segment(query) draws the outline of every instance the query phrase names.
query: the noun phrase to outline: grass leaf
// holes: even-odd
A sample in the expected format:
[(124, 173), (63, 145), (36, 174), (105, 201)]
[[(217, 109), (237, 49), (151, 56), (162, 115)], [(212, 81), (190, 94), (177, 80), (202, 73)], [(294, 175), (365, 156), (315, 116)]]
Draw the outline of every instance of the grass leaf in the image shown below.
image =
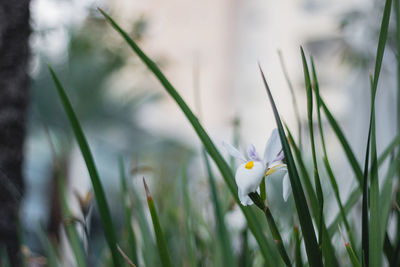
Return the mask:
[(69, 241), (69, 244), (75, 257), (77, 267), (86, 267), (87, 264), (84, 247), (76, 228), (73, 223), (69, 223), (66, 219), (70, 218), (72, 215), (69, 209), (66, 193), (66, 189), (64, 184), (64, 180), (59, 176), (57, 176), (59, 188), (60, 196), (61, 211), (64, 219), (64, 223), (63, 223), (67, 237)]
[(386, 230), (388, 225), (388, 221), (390, 213), (392, 202), (392, 198), (393, 182), (395, 175), (399, 168), (398, 164), (396, 160), (393, 160), (390, 165), (385, 178), (384, 181), (381, 191), (379, 200), (380, 220), (381, 228), (381, 232), (380, 234), (382, 239), (381, 241), (383, 245), (383, 243), (385, 238)]
[(278, 129), (283, 150), (287, 164), (291, 186), (302, 231), (309, 262), (311, 267), (314, 266), (322, 266), (322, 258), (320, 249), (318, 245), (309, 211), (304, 193), (298, 174), (288, 141), (287, 141), (281, 120), (270, 90), (260, 66), (260, 69), (263, 81), (275, 118)]
[(292, 83), (289, 77), (283, 57), (283, 56), (280, 50), (278, 50), (278, 54), (281, 66), (284, 76), (289, 88), (292, 99), (292, 103), (294, 108), (295, 115), (297, 123), (298, 137), (298, 144), (300, 151), (302, 148), (302, 133), (301, 135), (302, 130), (300, 114), (297, 102), (296, 97)]
[(139, 226), (142, 243), (142, 247), (141, 249), (143, 257), (144, 262), (146, 266), (158, 266), (161, 264), (159, 258), (160, 257), (154, 257), (154, 252), (157, 248), (152, 236), (148, 221), (143, 208), (141, 199), (139, 195), (134, 186), (132, 186), (128, 189), (131, 189), (134, 201), (134, 205), (133, 210), (134, 211), (133, 216), (137, 219)]
[(306, 91), (307, 93), (307, 104), (308, 124), (312, 154), (313, 164), (313, 171), (314, 179), (319, 207), (319, 215), (318, 228), (319, 237), (318, 239), (320, 247), (322, 243), (322, 226), (324, 221), (323, 212), (324, 200), (322, 188), (318, 170), (315, 147), (314, 133), (313, 126), (313, 101), (311, 80), (310, 78), (309, 71), (303, 48), (300, 46), (302, 60)]
[[(285, 128), (287, 129), (289, 143), (291, 144), (295, 156), (300, 170), (302, 180), (304, 183), (310, 205), (312, 214), (315, 221), (320, 221), (319, 216), (320, 216), (319, 209), (317, 201), (317, 198), (315, 193), (309, 176), (302, 157), (301, 152), (294, 139), (288, 127), (285, 124)], [(333, 233), (328, 232), (324, 220), (322, 225), (323, 237), (323, 241), (322, 252), (325, 259), (325, 263), (327, 267), (334, 266), (338, 266), (339, 264), (335, 255), (335, 252), (332, 243), (331, 236), (333, 236)]]
[(69, 120), (84, 159), (90, 176), (98, 207), (103, 227), (106, 240), (112, 255), (114, 266), (120, 266), (120, 257), (116, 247), (116, 237), (109, 209), (104, 191), (89, 147), (77, 117), (67, 96), (58, 78), (52, 68), (49, 66), (50, 73), (55, 83), (59, 96)]
[[(361, 195), (362, 191), (357, 186), (350, 194), (347, 200), (343, 206), (344, 206), (344, 211), (347, 215), (350, 211), (358, 201)], [(396, 136), (384, 150), (378, 159), (378, 167), (381, 166), (388, 157), (394, 150), (400, 142), (400, 136)], [(342, 217), (340, 213), (335, 217), (335, 218), (328, 228), (328, 230), (331, 236), (335, 232), (337, 228), (337, 225), (341, 223)]]
[(155, 206), (149, 190), (144, 178), (143, 179), (143, 183), (145, 188), (147, 201), (152, 220), (153, 224), (154, 231), (155, 233), (157, 246), (161, 261), (162, 266), (167, 267), (172, 267), (172, 264), (170, 256), (168, 250), (168, 246), (160, 224)]
[[(370, 240), (374, 240), (370, 244), (370, 260), (371, 266), (381, 266), (382, 258), (383, 239), (384, 235), (383, 234), (381, 238), (381, 230), (380, 223), (381, 219), (379, 191), (379, 183), (377, 162), (376, 141), (375, 115), (373, 112), (371, 126), (371, 159), (372, 163), (371, 170), (370, 193), (370, 199), (369, 203), (370, 207)], [(375, 101), (375, 97), (373, 94), (371, 101)]]
[(301, 241), (299, 229), (297, 226), (294, 226), (293, 231), (295, 242), (295, 266), (298, 267), (303, 267), (302, 257), (301, 252)]
[(337, 137), (343, 149), (353, 171), (356, 179), (358, 180), (360, 189), (362, 188), (363, 180), (362, 181), (363, 173), (354, 153), (349, 144), (344, 134), (336, 120), (328, 108), (323, 99), (319, 94), (317, 98), (322, 108), (329, 123)]
[(120, 179), (121, 183), (121, 194), (124, 211), (124, 220), (127, 237), (127, 240), (129, 247), (128, 257), (131, 258), (134, 264), (138, 265), (137, 245), (136, 241), (136, 237), (135, 233), (133, 229), (131, 220), (132, 216), (129, 193), (126, 181), (125, 169), (124, 164), (122, 157), (120, 157), (119, 160)]
[(211, 192), (212, 200), (214, 207), (214, 212), (216, 220), (217, 226), (217, 230), (222, 249), (223, 255), (224, 266), (234, 266), (234, 262), (233, 251), (231, 246), (231, 242), (228, 230), (227, 229), (225, 223), (223, 212), (218, 195), (214, 176), (212, 172), (209, 160), (207, 154), (203, 149), (203, 156), (205, 163), (207, 171)]
[[(371, 79), (371, 107), (370, 122), (368, 134), (364, 172), (363, 198), (362, 219), (362, 234), (363, 262), (368, 267), (371, 260), (371, 266), (380, 266), (381, 262), (382, 247), (380, 235), (379, 214), (379, 187), (376, 152), (375, 129), (375, 100), (384, 52), (386, 43), (391, 10), (391, 0), (386, 0), (379, 35), (374, 75)], [(369, 242), (368, 199), (368, 168), (369, 152), (370, 146), (372, 146), (371, 189), (371, 216), (372, 224), (371, 235), (374, 239), (370, 246)], [(369, 258), (369, 254), (371, 251), (371, 258)]]
[(60, 266), (60, 261), (59, 263), (58, 256), (59, 254), (57, 250), (57, 246), (53, 243), (51, 239), (46, 232), (44, 225), (41, 225), (40, 228), (39, 237), (41, 240), (45, 249), (46, 253), (47, 266), (50, 267), (56, 267)]
[(335, 198), (339, 207), (339, 211), (346, 229), (352, 247), (355, 247), (355, 242), (349, 223), (347, 219), (347, 215), (345, 212), (340, 196), (339, 192), (339, 188), (328, 158), (323, 128), (322, 125), (321, 112), (321, 108), (319, 84), (316, 72), (316, 70), (313, 58), (311, 56), (311, 63), (313, 82), (313, 86), (316, 95), (317, 109), (318, 126), (319, 126), (323, 155), (323, 162), (329, 178), (331, 186), (334, 192)]
[(186, 243), (188, 261), (192, 267), (197, 265), (196, 260), (196, 247), (194, 233), (193, 222), (195, 221), (193, 218), (193, 209), (190, 197), (190, 193), (189, 188), (188, 181), (187, 166), (189, 162), (185, 161), (181, 171), (182, 191), (183, 204), (184, 208), (185, 226), (185, 232), (184, 232)]

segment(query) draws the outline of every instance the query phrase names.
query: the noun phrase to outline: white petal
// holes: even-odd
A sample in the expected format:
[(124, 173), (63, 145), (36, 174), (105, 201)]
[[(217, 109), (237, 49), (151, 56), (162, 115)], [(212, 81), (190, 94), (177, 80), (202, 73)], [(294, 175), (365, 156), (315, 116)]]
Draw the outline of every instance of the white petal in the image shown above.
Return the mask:
[(243, 193), (239, 188), (238, 193), (239, 199), (242, 205), (245, 206), (252, 205), (253, 203), (253, 202), (249, 196), (247, 195), (249, 194), (243, 194)]
[(282, 149), (281, 141), (280, 140), (279, 133), (277, 129), (274, 129), (271, 134), (267, 142), (264, 153), (264, 163), (266, 164), (272, 162), (277, 156)]
[(222, 144), (223, 146), (226, 150), (231, 156), (241, 160), (244, 162), (246, 161), (246, 159), (243, 155), (242, 153), (241, 153), (235, 148), (231, 145), (226, 142), (223, 141)]
[(291, 190), (291, 186), (289, 178), (289, 174), (287, 172), (283, 179), (283, 185), (282, 183), (283, 193), (283, 198), (285, 202), (286, 202), (290, 194)]
[(241, 195), (246, 196), (250, 193), (252, 192), (256, 192), (257, 188), (258, 188), (265, 173), (265, 167), (261, 162), (257, 162), (255, 161), (253, 166), (249, 169), (245, 167), (245, 163), (241, 164), (237, 169), (235, 176), (235, 180), (238, 187), (238, 189), (240, 193), (239, 198), (240, 196)]

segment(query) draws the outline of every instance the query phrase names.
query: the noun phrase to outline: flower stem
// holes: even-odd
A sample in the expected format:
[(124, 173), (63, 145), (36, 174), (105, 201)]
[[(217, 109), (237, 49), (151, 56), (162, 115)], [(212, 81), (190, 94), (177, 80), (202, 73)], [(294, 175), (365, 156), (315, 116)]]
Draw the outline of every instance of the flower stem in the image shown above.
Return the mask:
[(264, 176), (260, 185), (260, 192), (261, 198), (264, 202), (266, 199), (266, 191), (265, 180), (265, 176)]
[(281, 257), (287, 266), (292, 266), (292, 265), (285, 248), (279, 231), (276, 224), (268, 205), (265, 205), (264, 201), (263, 200), (259, 194), (255, 192), (249, 194), (249, 196), (259, 209), (260, 208), (264, 213), (266, 218), (275, 243), (277, 247)]

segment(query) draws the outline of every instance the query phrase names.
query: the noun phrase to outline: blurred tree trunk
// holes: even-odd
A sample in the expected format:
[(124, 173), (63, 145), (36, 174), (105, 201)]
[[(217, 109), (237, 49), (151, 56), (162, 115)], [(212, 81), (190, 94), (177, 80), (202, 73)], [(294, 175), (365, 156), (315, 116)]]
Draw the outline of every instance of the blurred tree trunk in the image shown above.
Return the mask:
[[(23, 192), (22, 164), (23, 162), (23, 147), (26, 125), (26, 114), (28, 102), (28, 90), (29, 80), (27, 72), (27, 68), (29, 55), (29, 45), (28, 41), (30, 33), (29, 14), (29, 8), (30, 0), (0, 0), (0, 252), (6, 249), (11, 266), (21, 266), (21, 261), (20, 248), (18, 234), (18, 217), (20, 202)], [(0, 265), (4, 266), (0, 258)]]

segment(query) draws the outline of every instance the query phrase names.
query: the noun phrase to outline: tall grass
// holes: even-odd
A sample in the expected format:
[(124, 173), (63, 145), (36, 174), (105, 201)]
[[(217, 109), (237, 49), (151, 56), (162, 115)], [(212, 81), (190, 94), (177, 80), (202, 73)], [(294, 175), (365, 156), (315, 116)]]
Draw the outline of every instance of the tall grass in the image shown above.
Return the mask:
[[(260, 66), (261, 80), (266, 90), (267, 108), (273, 111), (289, 175), (295, 209), (294, 220), (300, 224), (292, 225), (294, 245), (282, 238), (284, 229), (266, 200), (264, 188), (259, 196), (257, 192), (248, 194), (257, 208), (244, 206), (240, 203), (232, 169), (190, 108), (160, 69), (110, 16), (100, 9), (103, 16), (156, 77), (187, 118), (204, 146), (203, 157), (207, 172), (212, 206), (216, 227), (215, 242), (208, 243), (211, 248), (218, 248), (223, 266), (240, 266), (254, 260), (259, 266), (336, 266), (340, 265), (365, 266), (381, 266), (385, 261), (391, 266), (398, 266), (400, 245), (400, 225), (396, 228), (394, 241), (389, 229), (390, 214), (394, 214), (400, 222), (399, 212), (390, 204), (399, 200), (400, 194), (392, 195), (394, 180), (400, 170), (397, 158), (400, 145), (400, 136), (396, 137), (378, 158), (376, 136), (378, 130), (375, 126), (375, 102), (383, 57), (387, 41), (392, 1), (386, 0), (381, 23), (374, 73), (371, 79), (371, 108), (369, 116), (368, 137), (366, 141), (364, 170), (357, 160), (355, 154), (335, 117), (321, 96), (317, 73), (318, 69), (312, 57), (307, 60), (307, 54), (301, 49), (307, 104), (308, 131), (310, 135), (312, 162), (312, 173), (308, 171), (304, 156), (304, 146), (295, 140), (291, 129), (282, 123), (279, 111), (273, 97), (273, 88), (269, 87), (266, 77)], [(182, 198), (184, 202), (184, 226), (187, 237), (177, 237), (185, 243), (187, 255), (178, 257), (170, 251), (172, 247), (162, 223), (163, 212), (158, 213), (155, 202), (151, 196), (149, 187), (143, 178), (149, 211), (153, 227), (150, 226), (138, 197), (139, 191), (128, 185), (124, 164), (120, 161), (122, 196), (125, 220), (124, 225), (127, 235), (118, 236), (96, 166), (85, 136), (66, 91), (50, 66), (50, 71), (89, 172), (113, 266), (132, 265), (161, 266), (195, 266), (204, 260), (202, 252), (206, 251), (197, 231), (205, 225), (198, 216), (188, 185), (190, 181), (184, 166), (182, 177)], [(340, 192), (341, 188), (331, 164), (324, 134), (331, 130), (337, 138), (353, 173), (345, 174), (355, 179), (358, 185), (351, 193), (347, 200), (342, 200)], [(258, 245), (251, 250), (247, 241), (247, 228), (242, 236), (243, 248), (239, 254), (233, 248), (232, 241), (235, 237), (228, 224), (226, 215), (230, 207), (225, 203), (216, 179), (218, 175), (222, 177), (227, 190), (246, 220), (246, 225)], [(87, 262), (82, 243), (73, 225), (66, 225), (67, 234), (78, 266), (86, 266)], [(329, 211), (325, 207), (326, 199), (323, 193), (323, 185), (329, 184), (339, 210), (329, 226), (325, 220)], [(383, 162), (390, 157), (389, 168), (380, 186), (378, 174)], [(60, 260), (47, 241), (49, 261), (55, 263)], [(339, 230), (344, 225), (345, 233), (340, 233), (344, 240), (344, 246), (333, 241)], [(352, 216), (352, 208), (361, 201), (361, 216)], [(399, 3), (395, 0), (396, 24), (399, 33)], [(69, 215), (67, 200), (63, 194), (63, 209), (65, 216)], [(214, 161), (220, 174), (213, 172), (209, 157)], [(322, 151), (320, 155), (316, 138), (319, 133)], [(330, 127), (323, 129), (323, 114)], [(136, 207), (128, 201), (133, 193)], [(300, 116), (296, 115), (299, 129), (301, 127)], [(132, 219), (138, 223), (138, 227), (132, 227)], [(314, 116), (319, 128), (314, 129)], [(361, 230), (353, 225), (362, 224)], [(158, 255), (159, 261), (150, 260)], [(209, 231), (213, 232), (213, 227), (207, 226)], [(284, 71), (289, 84), (288, 74)], [(123, 244), (123, 249), (116, 244)], [(327, 177), (322, 171), (324, 167)], [(210, 256), (218, 252), (212, 251)]]

